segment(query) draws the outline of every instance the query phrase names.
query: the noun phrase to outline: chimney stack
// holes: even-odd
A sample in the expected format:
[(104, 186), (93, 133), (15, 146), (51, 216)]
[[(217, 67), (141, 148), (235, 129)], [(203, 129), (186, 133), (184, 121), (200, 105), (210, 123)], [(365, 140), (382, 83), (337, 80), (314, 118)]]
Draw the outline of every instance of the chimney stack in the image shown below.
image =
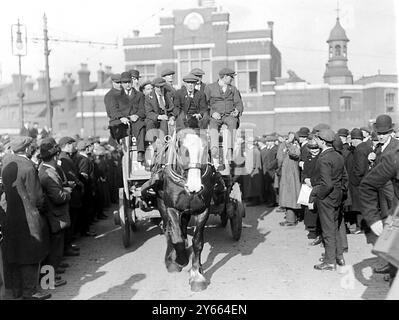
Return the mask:
[(28, 77), (25, 82), (24, 87), (26, 91), (33, 91), (34, 84), (35, 84), (34, 80), (30, 77)]
[(64, 77), (61, 82), (65, 90), (65, 99), (67, 100), (68, 106), (69, 106), (71, 99), (72, 101), (73, 91), (73, 86), (75, 82), (75, 80), (71, 78), (72, 74), (73, 73), (64, 73)]
[(100, 68), (97, 72), (97, 88), (102, 88), (103, 86), (104, 81), (105, 83), (105, 72), (106, 71), (102, 70), (102, 65), (100, 62)]
[(84, 91), (87, 90), (90, 86), (90, 72), (88, 69), (88, 64), (86, 63), (81, 63), (81, 68), (78, 72), (79, 79), (79, 83), (80, 89)]
[(105, 69), (105, 74), (106, 78), (110, 76), (111, 76), (112, 72), (112, 68), (111, 66), (107, 66), (106, 64)]
[(269, 21), (267, 22), (268, 26), (268, 27), (271, 31), (271, 38), (273, 42), (273, 27), (274, 23), (273, 21)]
[(44, 94), (46, 93), (46, 74), (44, 70), (41, 70), (40, 73), (39, 77), (37, 78), (38, 86), (38, 91)]
[(139, 37), (140, 31), (136, 29), (134, 29), (133, 32), (133, 37)]

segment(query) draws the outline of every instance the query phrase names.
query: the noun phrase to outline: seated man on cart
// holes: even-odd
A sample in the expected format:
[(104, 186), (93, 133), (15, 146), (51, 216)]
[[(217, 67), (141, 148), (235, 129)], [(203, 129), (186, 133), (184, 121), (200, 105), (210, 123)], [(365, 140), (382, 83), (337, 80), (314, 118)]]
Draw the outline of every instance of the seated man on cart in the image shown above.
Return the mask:
[[(109, 127), (111, 132), (111, 136), (119, 143), (120, 139), (131, 136), (134, 136), (137, 142), (137, 162), (143, 162), (145, 149), (144, 143), (145, 135), (145, 124), (144, 95), (132, 87), (132, 82), (131, 75), (128, 71), (121, 74), (120, 80), (122, 87), (120, 91), (114, 89), (115, 87), (106, 94), (104, 101), (109, 119)], [(117, 77), (112, 81), (117, 83)]]

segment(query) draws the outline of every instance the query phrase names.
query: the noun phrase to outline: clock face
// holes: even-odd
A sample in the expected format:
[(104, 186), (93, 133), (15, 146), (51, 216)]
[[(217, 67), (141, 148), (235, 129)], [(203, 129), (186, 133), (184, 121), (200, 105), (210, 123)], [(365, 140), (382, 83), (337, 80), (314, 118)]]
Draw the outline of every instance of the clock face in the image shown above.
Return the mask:
[(199, 29), (204, 22), (203, 16), (196, 12), (192, 12), (185, 17), (184, 22), (183, 22), (185, 26), (192, 31), (195, 31)]

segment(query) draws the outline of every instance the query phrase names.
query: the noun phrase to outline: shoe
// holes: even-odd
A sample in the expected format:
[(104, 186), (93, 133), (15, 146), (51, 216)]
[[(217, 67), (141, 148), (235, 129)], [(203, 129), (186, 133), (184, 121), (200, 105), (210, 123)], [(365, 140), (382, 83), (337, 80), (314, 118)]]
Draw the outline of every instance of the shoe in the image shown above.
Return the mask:
[(137, 161), (140, 162), (144, 162), (145, 158), (144, 153), (145, 152), (139, 151), (137, 155)]
[(322, 241), (322, 237), (321, 236), (317, 236), (313, 241), (308, 244), (311, 246), (315, 246), (319, 245)]
[(55, 287), (59, 287), (67, 284), (67, 281), (63, 279), (58, 279), (60, 280), (56, 280), (54, 284)]
[(59, 265), (59, 268), (63, 268), (64, 269), (69, 267), (70, 265), (69, 264), (65, 262), (61, 262)]
[(279, 226), (296, 226), (297, 224), (297, 222), (293, 223), (285, 221), (283, 222), (278, 223), (281, 225)]
[(60, 267), (56, 269), (56, 274), (64, 274), (66, 271), (66, 269), (62, 268), (61, 269)]
[(24, 300), (46, 300), (51, 298), (51, 294), (46, 292), (36, 292), (36, 293), (29, 297), (23, 297)]
[(323, 263), (315, 265), (314, 264), (314, 269), (319, 270), (323, 270), (334, 271), (336, 268), (334, 264), (331, 264), (323, 262)]
[(374, 273), (382, 274), (386, 274), (390, 272), (391, 269), (389, 264), (379, 267), (377, 267), (373, 269)]
[(79, 256), (80, 254), (80, 252), (78, 252), (69, 248), (70, 249), (68, 249), (64, 251), (64, 256)]
[(340, 266), (345, 266), (345, 261), (342, 257), (342, 259), (336, 259), (336, 264)]

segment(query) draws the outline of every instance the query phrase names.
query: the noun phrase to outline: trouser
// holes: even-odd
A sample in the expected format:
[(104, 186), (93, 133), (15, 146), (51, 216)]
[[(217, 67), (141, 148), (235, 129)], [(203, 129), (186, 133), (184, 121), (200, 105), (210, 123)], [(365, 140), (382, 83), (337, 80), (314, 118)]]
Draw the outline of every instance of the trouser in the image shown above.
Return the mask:
[(63, 256), (64, 248), (65, 230), (61, 230), (55, 233), (50, 233), (50, 248), (49, 253), (44, 262), (44, 264), (51, 265), (56, 271), (61, 261)]
[(335, 264), (336, 259), (343, 259), (343, 238), (340, 232), (340, 227), (342, 223), (342, 214), (340, 214), (340, 208), (332, 205), (322, 200), (318, 200), (317, 204), (321, 227), (322, 233), (325, 249), (325, 263)]
[(24, 297), (30, 297), (37, 292), (37, 285), (39, 282), (39, 263), (33, 264), (21, 264), (11, 263), (4, 266), (7, 276), (5, 276), (5, 284), (7, 289), (11, 289), (13, 293), (14, 297), (20, 297), (21, 295)]
[(304, 222), (305, 226), (309, 233), (315, 237), (321, 235), (321, 231), (320, 222), (317, 210), (311, 210), (306, 206), (304, 209)]
[(344, 218), (344, 215), (342, 210), (340, 210), (339, 217), (338, 222), (339, 220), (339, 233), (342, 245), (342, 249), (348, 249), (348, 242), (347, 237), (346, 226)]
[(276, 202), (276, 195), (275, 190), (273, 186), (274, 179), (274, 175), (273, 173), (273, 177), (267, 172), (263, 175), (264, 185), (264, 197), (266, 201), (267, 204), (275, 204)]
[(227, 125), (227, 135), (226, 140), (223, 141), (223, 147), (229, 149), (233, 149), (235, 137), (234, 130), (237, 130), (238, 118), (232, 116), (224, 115), (221, 119), (217, 120), (213, 118), (210, 119), (209, 127), (210, 131), (210, 142), (211, 152), (214, 158), (217, 158), (219, 155), (219, 134), (221, 127), (223, 124)]
[(92, 221), (93, 217), (94, 209), (94, 201), (92, 201), (92, 197), (86, 196), (86, 197), (82, 199), (82, 206), (78, 215), (78, 222), (79, 228), (78, 228), (80, 233), (83, 234), (89, 231), (90, 225)]
[(142, 123), (136, 123), (138, 122), (134, 123), (131, 123), (131, 134), (136, 138), (137, 150), (139, 152), (144, 152), (145, 150), (145, 125), (144, 127)]
[(156, 121), (150, 119), (146, 119), (146, 126), (145, 141), (147, 141), (151, 143), (155, 141), (155, 140), (159, 138), (163, 141), (164, 137), (167, 135), (172, 135), (174, 129), (176, 125), (172, 126), (170, 126), (166, 120)]
[(385, 216), (384, 217), (388, 216), (390, 209), (392, 208), (394, 196), (394, 191), (393, 186), (391, 181), (389, 181), (386, 185), (379, 189), (378, 194), (378, 198), (381, 212), (381, 216)]
[(71, 223), (70, 227), (65, 230), (65, 248), (69, 247), (72, 242), (73, 235), (74, 235), (77, 229), (77, 222), (80, 208), (70, 207), (69, 208), (69, 212)]

